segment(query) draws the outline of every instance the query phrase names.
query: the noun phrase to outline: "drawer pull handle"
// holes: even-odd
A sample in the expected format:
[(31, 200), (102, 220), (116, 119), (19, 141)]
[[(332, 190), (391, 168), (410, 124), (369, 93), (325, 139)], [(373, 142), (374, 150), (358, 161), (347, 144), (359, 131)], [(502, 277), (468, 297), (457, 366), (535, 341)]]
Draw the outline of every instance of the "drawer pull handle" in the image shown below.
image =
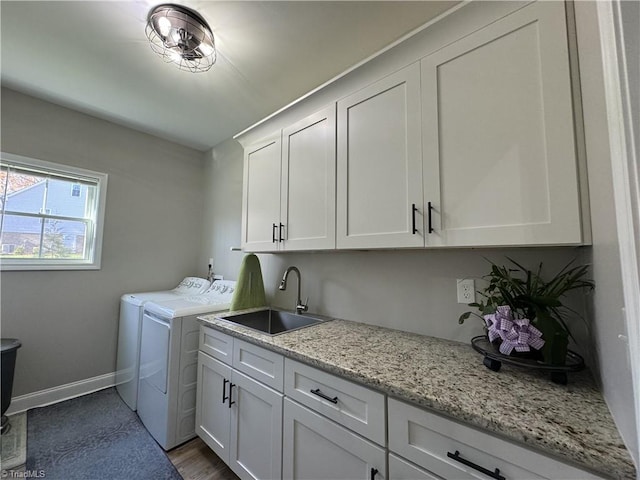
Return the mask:
[(428, 202), (428, 233), (430, 234), (434, 232), (434, 230), (432, 224), (432, 211), (433, 209), (432, 202)]
[(276, 243), (276, 231), (277, 227), (275, 223), (273, 223), (272, 226), (272, 243)]
[(418, 231), (416, 228), (416, 213), (417, 209), (415, 203), (412, 205), (411, 213), (412, 211), (412, 234), (414, 234), (414, 235), (419, 232)]
[(461, 457), (459, 452), (457, 449), (454, 454), (447, 452), (447, 457), (451, 458), (454, 460), (472, 468), (484, 474), (497, 480), (506, 480), (504, 476), (500, 475), (500, 471), (497, 467), (493, 472), (487, 469), (472, 462)]
[(321, 392), (319, 388), (314, 390), (310, 390), (311, 393), (320, 397), (334, 404), (338, 404), (338, 398), (337, 396), (332, 398)]
[(278, 235), (279, 240), (277, 241), (282, 242), (284, 241), (283, 232), (284, 224), (280, 223), (279, 226), (279, 237)]
[(226, 400), (230, 399), (228, 398), (230, 397), (226, 396), (226, 384), (230, 381), (224, 378), (223, 379), (223, 394), (222, 403), (224, 404)]
[(372, 467), (370, 473), (370, 480), (374, 480), (375, 477), (379, 470)]
[(236, 384), (230, 383), (229, 386), (229, 403), (228, 405), (230, 409), (232, 405), (236, 403), (236, 402), (232, 400), (232, 391), (234, 386), (235, 388)]

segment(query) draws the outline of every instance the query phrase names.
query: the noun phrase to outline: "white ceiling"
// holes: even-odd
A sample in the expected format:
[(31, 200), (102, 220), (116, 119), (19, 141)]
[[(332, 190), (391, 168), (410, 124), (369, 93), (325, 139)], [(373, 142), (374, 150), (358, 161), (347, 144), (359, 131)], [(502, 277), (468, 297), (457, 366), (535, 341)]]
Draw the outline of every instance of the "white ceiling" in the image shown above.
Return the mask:
[(212, 27), (218, 51), (217, 63), (208, 72), (194, 74), (165, 63), (150, 50), (144, 31), (148, 10), (163, 0), (107, 1), (0, 1), (1, 24), (1, 85), (201, 150), (206, 150), (251, 125), (378, 51), (457, 3), (450, 1), (293, 1), (185, 1), (179, 2), (198, 11)]

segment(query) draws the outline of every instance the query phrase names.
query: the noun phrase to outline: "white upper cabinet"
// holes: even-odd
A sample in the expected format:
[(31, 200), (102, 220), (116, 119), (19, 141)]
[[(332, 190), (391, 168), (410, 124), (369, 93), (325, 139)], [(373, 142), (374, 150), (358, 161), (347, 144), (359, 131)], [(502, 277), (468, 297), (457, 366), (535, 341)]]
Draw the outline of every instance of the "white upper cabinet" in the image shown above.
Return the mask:
[(335, 104), (320, 111), (245, 149), (243, 219), (243, 249), (249, 251), (314, 250), (335, 248), (335, 178), (336, 172), (335, 149)]
[(282, 229), (280, 224), (281, 141), (280, 132), (245, 149), (244, 162), (242, 233), (242, 248), (249, 251), (270, 251), (277, 250)]
[(435, 231), (427, 237), (427, 245), (465, 246), (581, 244), (580, 201), (574, 135), (566, 24), (564, 2), (536, 2), (422, 59), (422, 102), (425, 202), (432, 201), (432, 219)]
[(283, 130), (281, 221), (283, 225), (283, 250), (310, 250), (335, 248), (335, 183), (336, 179), (335, 128), (335, 104)]
[(414, 204), (419, 211), (423, 202), (422, 187), (422, 167), (420, 137), (420, 73), (419, 64), (415, 63), (364, 88), (338, 101), (337, 168), (337, 248), (348, 248), (420, 247), (424, 245), (422, 217), (416, 219), (417, 224), (414, 232)]
[[(573, 102), (579, 100), (579, 92), (572, 92), (565, 2), (470, 2), (421, 32), (280, 112), (250, 135), (246, 133), (243, 235), (243, 249), (253, 251), (450, 247), (579, 245), (589, 241), (587, 191), (580, 192), (584, 160), (577, 157)], [(279, 133), (263, 142), (253, 142), (271, 127)], [(326, 103), (332, 106), (308, 117)]]

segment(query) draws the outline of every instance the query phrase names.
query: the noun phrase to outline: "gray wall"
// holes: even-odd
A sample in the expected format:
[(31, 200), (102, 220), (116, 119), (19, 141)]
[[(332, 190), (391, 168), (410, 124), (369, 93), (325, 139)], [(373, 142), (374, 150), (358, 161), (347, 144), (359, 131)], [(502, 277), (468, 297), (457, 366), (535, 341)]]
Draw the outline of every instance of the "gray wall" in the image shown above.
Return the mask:
[(24, 343), (18, 354), (13, 395), (20, 395), (113, 372), (115, 368), (119, 299), (123, 293), (171, 288), (185, 275), (206, 274), (205, 264), (196, 257), (201, 250), (203, 206), (202, 153), (2, 88), (2, 151), (103, 172), (109, 174), (101, 270), (92, 271), (49, 271), (3, 272), (0, 277), (2, 337), (18, 337)]
[(243, 257), (243, 252), (231, 252), (231, 248), (240, 247), (240, 220), (242, 208), (243, 154), (241, 146), (230, 138), (205, 154), (205, 166), (204, 177), (206, 185), (205, 192), (205, 198), (206, 210), (203, 222), (204, 234), (202, 258), (214, 257), (213, 272), (235, 280)]
[[(584, 259), (593, 263), (593, 272), (597, 287), (588, 312), (594, 323), (593, 334), (599, 361), (599, 374), (605, 398), (623, 438), (634, 460), (638, 463), (638, 443), (635, 418), (634, 394), (624, 311), (624, 301), (613, 187), (604, 81), (600, 48), (600, 41), (595, 2), (575, 2), (576, 13), (583, 106), (592, 226), (593, 246)], [(637, 78), (629, 77), (636, 86), (630, 90), (638, 90)]]
[(636, 155), (640, 155), (640, 2), (623, 0), (616, 3), (619, 8), (618, 17), (622, 25), (622, 31), (619, 32), (620, 38), (620, 43), (624, 51), (629, 85), (630, 87), (628, 92), (629, 96), (628, 100), (630, 105), (630, 121), (633, 132)]

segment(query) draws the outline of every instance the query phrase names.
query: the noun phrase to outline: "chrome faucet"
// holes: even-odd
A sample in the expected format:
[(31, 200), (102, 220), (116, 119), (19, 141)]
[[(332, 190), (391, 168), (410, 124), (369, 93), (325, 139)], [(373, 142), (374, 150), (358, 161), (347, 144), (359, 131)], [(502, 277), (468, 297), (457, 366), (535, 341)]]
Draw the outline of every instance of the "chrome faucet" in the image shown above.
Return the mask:
[(307, 296), (307, 301), (303, 304), (301, 300), (301, 276), (300, 272), (298, 268), (294, 266), (290, 266), (285, 271), (281, 282), (279, 286), (279, 290), (284, 291), (287, 286), (287, 279), (290, 272), (293, 271), (297, 274), (297, 288), (296, 313), (299, 314), (307, 311), (308, 307), (307, 303), (309, 298)]

